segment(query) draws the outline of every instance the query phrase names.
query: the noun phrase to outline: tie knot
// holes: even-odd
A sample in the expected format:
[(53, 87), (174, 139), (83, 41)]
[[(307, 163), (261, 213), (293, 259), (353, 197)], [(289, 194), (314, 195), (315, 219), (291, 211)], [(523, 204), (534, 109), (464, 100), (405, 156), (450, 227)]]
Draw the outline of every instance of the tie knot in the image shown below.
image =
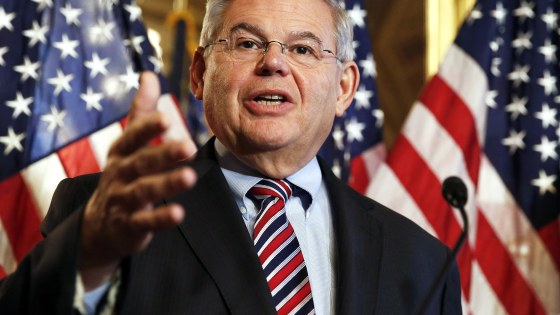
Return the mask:
[(284, 180), (263, 179), (250, 189), (248, 193), (248, 197), (259, 203), (268, 198), (271, 197), (279, 198), (285, 203), (287, 199), (289, 199), (292, 194), (292, 189), (291, 185), (288, 181)]

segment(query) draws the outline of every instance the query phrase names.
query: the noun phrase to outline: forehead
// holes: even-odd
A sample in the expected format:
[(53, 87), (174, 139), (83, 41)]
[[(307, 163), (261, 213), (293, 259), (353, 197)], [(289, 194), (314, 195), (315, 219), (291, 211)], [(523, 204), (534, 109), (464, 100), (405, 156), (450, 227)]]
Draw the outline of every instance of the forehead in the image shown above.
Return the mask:
[(286, 36), (293, 33), (310, 32), (324, 40), (328, 41), (328, 37), (334, 37), (334, 25), (330, 7), (322, 0), (232, 0), (224, 12), (222, 19), (223, 31), (228, 32), (233, 27), (242, 23), (252, 25), (261, 30), (269, 36)]

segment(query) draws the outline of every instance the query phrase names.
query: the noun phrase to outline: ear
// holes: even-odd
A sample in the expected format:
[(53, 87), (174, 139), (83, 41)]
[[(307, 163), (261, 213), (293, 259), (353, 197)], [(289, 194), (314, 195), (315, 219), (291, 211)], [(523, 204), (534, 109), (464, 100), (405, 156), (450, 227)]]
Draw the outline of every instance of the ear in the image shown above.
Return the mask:
[(359, 70), (357, 64), (353, 61), (348, 61), (343, 64), (342, 74), (340, 79), (339, 88), (339, 94), (337, 99), (336, 114), (339, 117), (343, 115), (345, 111), (350, 105), (355, 95), (356, 91), (358, 87), (360, 77)]
[(190, 66), (190, 81), (191, 89), (196, 99), (201, 100), (203, 99), (204, 81), (204, 73), (206, 68), (205, 61), (203, 54), (204, 54), (204, 50), (202, 47), (198, 47), (194, 54), (193, 60)]

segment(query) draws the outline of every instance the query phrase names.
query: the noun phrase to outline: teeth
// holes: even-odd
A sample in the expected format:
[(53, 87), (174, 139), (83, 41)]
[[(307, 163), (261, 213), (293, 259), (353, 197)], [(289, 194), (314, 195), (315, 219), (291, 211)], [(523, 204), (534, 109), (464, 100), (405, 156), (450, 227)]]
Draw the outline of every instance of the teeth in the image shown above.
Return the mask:
[(282, 102), (284, 101), (284, 97), (280, 95), (261, 95), (256, 98), (256, 100), (259, 104), (268, 105), (277, 105)]
[(262, 96), (259, 96), (262, 98), (272, 100), (279, 100), (283, 99), (283, 97), (279, 95), (266, 95)]

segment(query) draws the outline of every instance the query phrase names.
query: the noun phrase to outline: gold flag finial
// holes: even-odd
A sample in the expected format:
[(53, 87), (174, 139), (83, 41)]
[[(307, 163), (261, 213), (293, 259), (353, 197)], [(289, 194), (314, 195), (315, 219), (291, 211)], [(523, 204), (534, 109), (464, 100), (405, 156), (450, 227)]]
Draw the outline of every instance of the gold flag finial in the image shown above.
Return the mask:
[(198, 33), (196, 28), (195, 19), (191, 15), (188, 9), (188, 0), (174, 0), (173, 5), (173, 10), (167, 15), (166, 23), (170, 29), (174, 29), (179, 21), (183, 21), (186, 25), (186, 36), (187, 40), (186, 44), (187, 48), (187, 51), (191, 57), (198, 46)]
[(426, 8), (426, 78), (429, 78), (437, 72), (438, 68), (450, 46), (454, 40), (463, 21), (474, 5), (475, 0), (425, 0)]

